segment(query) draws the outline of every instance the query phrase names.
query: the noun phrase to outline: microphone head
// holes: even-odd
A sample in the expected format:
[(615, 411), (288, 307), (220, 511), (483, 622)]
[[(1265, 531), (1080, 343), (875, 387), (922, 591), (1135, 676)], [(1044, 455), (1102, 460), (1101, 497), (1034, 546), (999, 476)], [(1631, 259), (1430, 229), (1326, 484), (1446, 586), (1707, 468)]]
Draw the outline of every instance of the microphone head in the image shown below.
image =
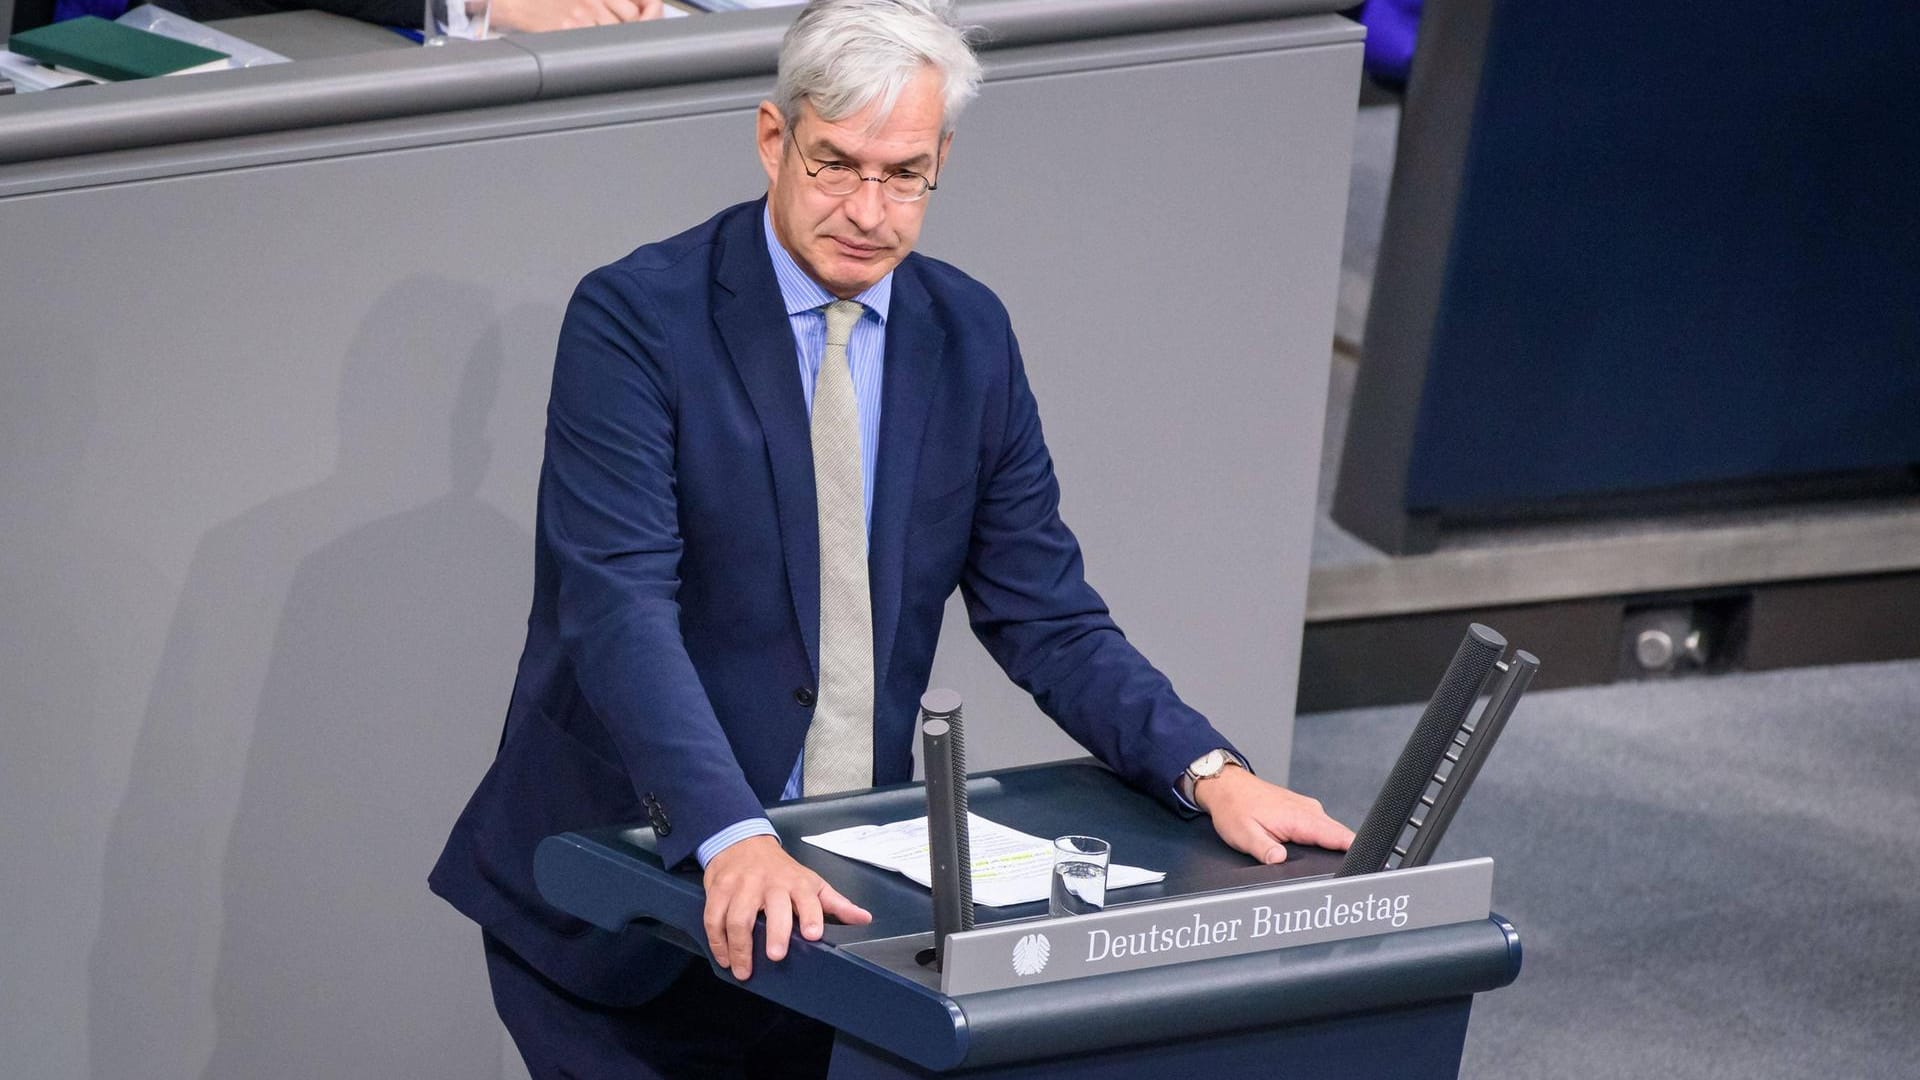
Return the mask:
[(1491, 628), (1479, 623), (1471, 623), (1466, 634), (1482, 644), (1504, 652), (1508, 643), (1504, 636)]
[(962, 697), (957, 691), (943, 688), (937, 688), (926, 691), (921, 697), (920, 706), (923, 717), (949, 719), (960, 713), (962, 706)]

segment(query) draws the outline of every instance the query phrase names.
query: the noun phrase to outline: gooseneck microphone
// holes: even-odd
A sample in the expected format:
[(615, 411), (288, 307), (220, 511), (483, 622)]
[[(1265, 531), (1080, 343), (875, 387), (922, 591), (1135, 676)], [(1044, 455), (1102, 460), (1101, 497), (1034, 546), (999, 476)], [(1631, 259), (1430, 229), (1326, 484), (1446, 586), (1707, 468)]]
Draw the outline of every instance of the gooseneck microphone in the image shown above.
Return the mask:
[(1483, 624), (1472, 624), (1456, 651), (1428, 705), (1361, 826), (1337, 876), (1371, 873), (1387, 868), (1399, 838), (1477, 700), (1479, 690), (1507, 646), (1505, 638)]
[(947, 938), (954, 932), (974, 929), (974, 910), (971, 886), (967, 780), (960, 694), (948, 689), (932, 689), (922, 695), (919, 716), (926, 781), (934, 935), (931, 961), (936, 970), (942, 966)]
[(1408, 817), (1414, 833), (1403, 848), (1394, 848), (1400, 858), (1398, 869), (1427, 865), (1506, 722), (1540, 666), (1537, 658), (1525, 650), (1516, 649), (1511, 660), (1496, 665), (1498, 676), (1485, 707), (1474, 724), (1462, 724), (1443, 756), (1444, 770), (1435, 770), (1429, 792), (1418, 800), (1425, 813)]

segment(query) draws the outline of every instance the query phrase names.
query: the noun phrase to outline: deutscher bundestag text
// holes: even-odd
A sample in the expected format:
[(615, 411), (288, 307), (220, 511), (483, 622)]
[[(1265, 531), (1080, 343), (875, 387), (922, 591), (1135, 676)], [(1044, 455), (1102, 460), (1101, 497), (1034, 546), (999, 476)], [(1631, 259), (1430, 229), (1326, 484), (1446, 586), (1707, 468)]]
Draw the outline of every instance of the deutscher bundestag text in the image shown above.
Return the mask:
[(1311, 929), (1352, 926), (1379, 921), (1400, 929), (1408, 922), (1408, 893), (1385, 898), (1369, 894), (1364, 898), (1336, 904), (1331, 895), (1325, 896), (1319, 906), (1277, 911), (1263, 904), (1251, 907), (1248, 918), (1208, 919), (1196, 913), (1190, 923), (1164, 929), (1155, 924), (1143, 930), (1116, 934), (1103, 929), (1089, 930), (1087, 962), (1197, 948), (1242, 940), (1243, 927), (1246, 940), (1291, 934)]

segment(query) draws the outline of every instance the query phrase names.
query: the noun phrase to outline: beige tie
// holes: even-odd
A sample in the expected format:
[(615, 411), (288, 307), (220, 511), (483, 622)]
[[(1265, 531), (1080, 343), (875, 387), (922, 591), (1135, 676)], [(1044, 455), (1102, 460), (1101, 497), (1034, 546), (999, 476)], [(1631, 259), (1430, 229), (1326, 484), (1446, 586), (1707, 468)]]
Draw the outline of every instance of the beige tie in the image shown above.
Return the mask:
[(852, 329), (865, 309), (859, 303), (842, 300), (826, 306), (826, 346), (814, 389), (811, 435), (818, 519), (820, 580), (819, 680), (814, 717), (805, 742), (803, 786), (808, 797), (872, 786), (874, 687), (872, 633), (859, 414), (850, 372), (847, 348)]

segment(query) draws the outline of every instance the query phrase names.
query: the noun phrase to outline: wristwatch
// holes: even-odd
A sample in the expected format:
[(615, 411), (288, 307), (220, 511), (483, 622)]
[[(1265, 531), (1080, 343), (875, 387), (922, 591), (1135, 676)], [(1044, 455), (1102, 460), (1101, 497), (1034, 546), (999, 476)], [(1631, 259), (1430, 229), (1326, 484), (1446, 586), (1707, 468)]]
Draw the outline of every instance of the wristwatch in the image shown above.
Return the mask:
[(1220, 774), (1228, 764), (1242, 764), (1237, 756), (1222, 748), (1216, 748), (1191, 763), (1182, 774), (1178, 782), (1180, 795), (1190, 804), (1199, 808), (1194, 796), (1198, 782)]

